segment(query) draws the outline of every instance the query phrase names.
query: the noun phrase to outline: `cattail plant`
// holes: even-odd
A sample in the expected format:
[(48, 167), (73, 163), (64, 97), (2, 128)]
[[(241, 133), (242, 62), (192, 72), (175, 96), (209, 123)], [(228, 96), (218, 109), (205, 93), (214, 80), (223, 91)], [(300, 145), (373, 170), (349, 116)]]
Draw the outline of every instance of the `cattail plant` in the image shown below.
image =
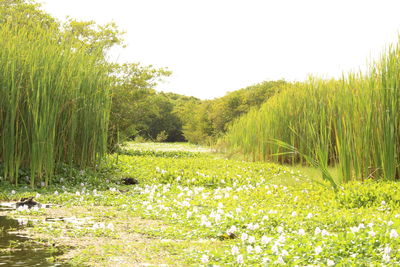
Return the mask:
[[(225, 138), (231, 149), (238, 149), (254, 160), (265, 160), (291, 164), (306, 163), (302, 155), (306, 155), (318, 161), (321, 166), (337, 166), (340, 170), (342, 182), (372, 178), (381, 178), (389, 180), (395, 180), (400, 178), (400, 134), (400, 47), (396, 45), (389, 48), (381, 59), (373, 63), (367, 73), (351, 73), (338, 80), (323, 80), (315, 78), (311, 78), (306, 82), (289, 85), (280, 93), (271, 98), (259, 109), (251, 111), (237, 120), (231, 125)], [(298, 153), (292, 153), (288, 147), (293, 147)]]
[(4, 177), (13, 183), (18, 184), (19, 171), (22, 167), (30, 170), (30, 182), (32, 186), (40, 182), (49, 183), (57, 164), (65, 163), (81, 167), (92, 166), (102, 157), (106, 150), (108, 120), (110, 107), (108, 71), (104, 63), (102, 51), (93, 51), (89, 54), (83, 49), (78, 49), (70, 38), (65, 38), (56, 25), (42, 25), (7, 21), (0, 24), (0, 162), (3, 166)]

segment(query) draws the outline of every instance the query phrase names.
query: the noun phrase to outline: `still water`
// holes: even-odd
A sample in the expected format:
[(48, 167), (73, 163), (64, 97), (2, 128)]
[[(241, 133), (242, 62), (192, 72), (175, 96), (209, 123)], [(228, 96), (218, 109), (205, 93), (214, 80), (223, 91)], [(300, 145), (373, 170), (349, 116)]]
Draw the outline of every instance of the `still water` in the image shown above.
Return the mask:
[(19, 234), (14, 231), (23, 228), (26, 221), (23, 223), (20, 221), (8, 218), (5, 216), (0, 216), (0, 267), (7, 266), (70, 266), (66, 264), (52, 263), (45, 259), (60, 255), (63, 253), (57, 250), (52, 250), (45, 246), (37, 244), (27, 237)]

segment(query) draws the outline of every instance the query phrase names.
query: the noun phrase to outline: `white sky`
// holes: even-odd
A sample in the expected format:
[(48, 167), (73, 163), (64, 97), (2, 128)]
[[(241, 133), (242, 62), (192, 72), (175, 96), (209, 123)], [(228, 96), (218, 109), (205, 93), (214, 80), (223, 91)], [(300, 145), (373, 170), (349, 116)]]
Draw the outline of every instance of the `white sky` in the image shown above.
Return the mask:
[(166, 67), (174, 73), (157, 89), (203, 98), (212, 98), (222, 96), (228, 91), (233, 91), (266, 80), (305, 80), (310, 73), (324, 78), (338, 77), (343, 73), (365, 67), (369, 59), (377, 58), (388, 44), (396, 43), (400, 27), (400, 0), (394, 0), (152, 0), (41, 0), (45, 10), (57, 18), (63, 19), (68, 15), (79, 20), (93, 20), (99, 23), (114, 21), (126, 32), (125, 39), (129, 47), (112, 53), (119, 62), (139, 62), (157, 67)]

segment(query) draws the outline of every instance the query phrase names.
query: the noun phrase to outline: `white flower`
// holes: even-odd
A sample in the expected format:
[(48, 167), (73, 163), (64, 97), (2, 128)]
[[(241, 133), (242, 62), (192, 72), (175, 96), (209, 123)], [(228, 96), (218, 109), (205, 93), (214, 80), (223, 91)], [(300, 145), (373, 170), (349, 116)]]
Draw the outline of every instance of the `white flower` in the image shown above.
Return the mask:
[(393, 225), (393, 221), (389, 221), (387, 222), (388, 226), (389, 226)]
[(332, 260), (328, 259), (327, 262), (327, 266), (334, 266), (335, 264), (336, 263)]
[(237, 231), (237, 227), (234, 225), (230, 227), (226, 232), (228, 235), (233, 233)]
[(237, 246), (233, 246), (231, 250), (232, 255), (235, 255), (239, 253), (239, 248)]
[(218, 223), (221, 219), (221, 215), (217, 213), (215, 216), (215, 222)]
[(109, 223), (106, 228), (112, 231), (114, 230), (114, 225), (111, 223)]
[(285, 243), (286, 239), (287, 238), (283, 235), (285, 234), (282, 234), (278, 237), (277, 242), (280, 243)]
[(36, 199), (40, 197), (42, 195), (39, 193), (37, 193), (35, 197)]
[(248, 241), (250, 243), (255, 243), (255, 237), (253, 236), (249, 236)]
[(207, 263), (209, 261), (209, 257), (207, 255), (203, 254), (201, 258), (201, 262), (203, 263)]
[(58, 195), (59, 194), (57, 190), (56, 192), (55, 190), (54, 195)]
[(389, 247), (385, 247), (384, 250), (384, 254), (391, 254), (389, 253), (393, 250)]
[(18, 218), (17, 220), (19, 225), (27, 225), (29, 221), (28, 219), (22, 218)]
[(291, 215), (293, 217), (297, 216), (297, 212), (295, 211), (293, 211)]
[(317, 255), (321, 253), (322, 251), (322, 247), (321, 246), (317, 246), (315, 249), (315, 254)]
[(313, 217), (312, 213), (307, 213), (309, 214), (305, 217), (308, 219), (311, 219)]
[(386, 205), (386, 203), (387, 202), (383, 201), (382, 200), (381, 205)]
[(94, 229), (104, 229), (105, 228), (105, 224), (103, 223), (96, 223), (91, 227)]
[(254, 249), (256, 254), (257, 253), (258, 254), (262, 252), (262, 250), (260, 246), (256, 246)]
[(288, 251), (284, 249), (281, 251), (281, 256), (287, 256), (288, 255)]
[(275, 263), (280, 264), (285, 264), (285, 262), (281, 256), (279, 256)]
[(382, 259), (383, 257), (383, 261), (388, 262), (390, 261), (390, 255), (386, 254), (383, 254)]
[(376, 233), (372, 230), (368, 232), (369, 235), (373, 237), (377, 236), (376, 235)]
[(321, 235), (324, 236), (329, 236), (329, 232), (327, 230), (323, 229), (321, 232)]
[(19, 206), (17, 209), (17, 211), (22, 211), (29, 210), (29, 209), (27, 205), (22, 205), (24, 206)]
[(242, 255), (238, 255), (236, 261), (238, 261), (236, 262), (240, 264), (244, 263), (244, 260)]
[(263, 244), (267, 244), (274, 238), (268, 237), (264, 235), (263, 237), (262, 235), (261, 241)]
[(241, 238), (242, 242), (243, 241), (247, 240), (248, 236), (248, 234), (246, 233), (242, 233)]
[(16, 192), (17, 191), (13, 190), (12, 189), (11, 194), (16, 194)]
[(305, 235), (305, 230), (303, 229), (299, 229), (298, 232), (298, 234), (302, 236)]
[(250, 223), (248, 224), (247, 225), (247, 229), (251, 230), (255, 230), (259, 228), (259, 224), (258, 223), (254, 224)]
[(271, 247), (271, 250), (274, 254), (278, 254), (279, 251), (278, 246), (276, 243)]
[(247, 249), (247, 253), (251, 254), (253, 250), (253, 247), (250, 245), (248, 245), (246, 251)]
[(357, 227), (350, 227), (351, 232), (355, 233), (359, 231), (359, 228)]
[(283, 231), (283, 227), (281, 226), (280, 225), (277, 229), (278, 234), (279, 233), (282, 233)]
[(321, 229), (318, 227), (316, 227), (315, 230), (315, 235), (317, 235), (321, 233)]
[(390, 238), (397, 238), (399, 235), (395, 229), (392, 229), (390, 232)]

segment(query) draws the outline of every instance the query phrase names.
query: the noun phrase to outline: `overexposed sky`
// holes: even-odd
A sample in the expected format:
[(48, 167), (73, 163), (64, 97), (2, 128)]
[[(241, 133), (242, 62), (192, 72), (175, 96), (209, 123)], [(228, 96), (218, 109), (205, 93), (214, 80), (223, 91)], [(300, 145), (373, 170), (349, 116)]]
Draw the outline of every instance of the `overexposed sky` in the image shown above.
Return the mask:
[(369, 59), (377, 58), (389, 44), (396, 43), (400, 27), (400, 0), (106, 0), (40, 0), (45, 10), (59, 19), (63, 19), (67, 16), (82, 20), (93, 20), (101, 24), (114, 20), (126, 33), (125, 37), (128, 47), (123, 50), (113, 51), (113, 57), (120, 62), (139, 62), (157, 67), (168, 67), (173, 73), (158, 89), (206, 99), (222, 96), (228, 91), (233, 91), (266, 80), (284, 79), (289, 81), (306, 79), (309, 74), (317, 75), (324, 78), (335, 77), (352, 70), (364, 69)]

